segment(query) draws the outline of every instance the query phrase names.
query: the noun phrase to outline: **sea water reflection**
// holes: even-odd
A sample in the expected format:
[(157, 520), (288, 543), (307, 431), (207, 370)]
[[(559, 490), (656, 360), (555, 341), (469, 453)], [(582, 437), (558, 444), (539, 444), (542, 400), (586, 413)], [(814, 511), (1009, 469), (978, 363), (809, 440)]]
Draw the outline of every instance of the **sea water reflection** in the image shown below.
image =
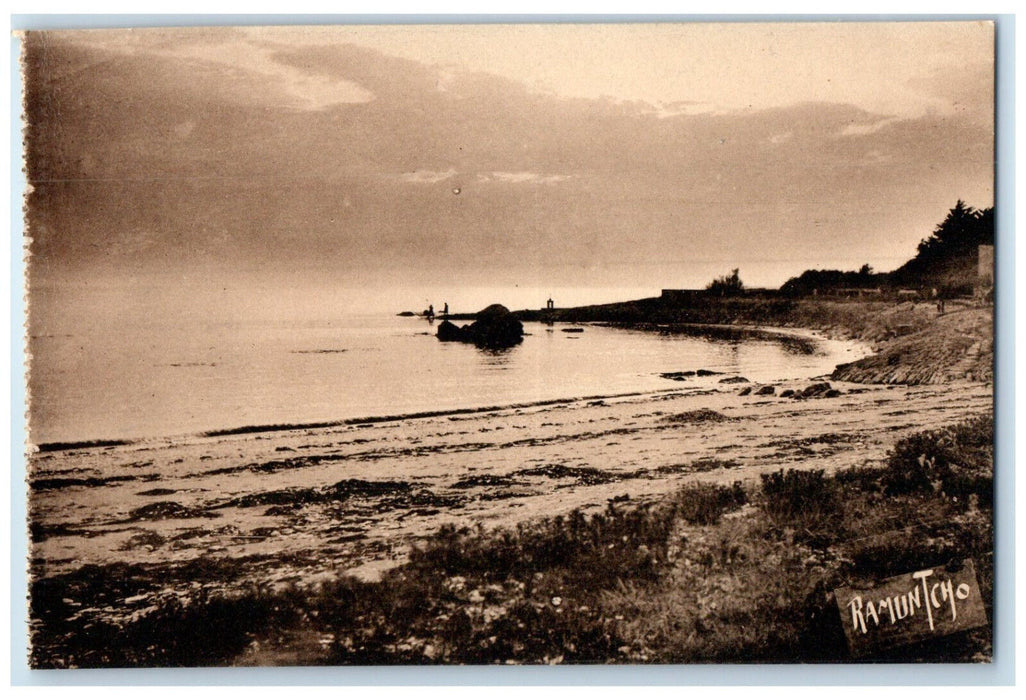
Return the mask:
[(694, 329), (672, 333), (585, 326), (583, 332), (561, 333), (567, 326), (526, 323), (523, 343), (505, 350), (483, 350), (461, 343), (440, 343), (434, 336), (435, 327), (420, 319), (375, 314), (337, 319), (231, 323), (175, 323), (157, 318), (126, 325), (113, 320), (110, 327), (95, 323), (31, 338), (31, 439), (34, 443), (171, 435), (258, 424), (298, 423), (684, 387), (659, 376), (663, 373), (702, 368), (744, 376), (755, 382), (815, 376), (831, 371), (838, 362), (853, 360), (852, 345), (832, 341), (784, 340), (777, 336), (741, 336), (733, 329)]

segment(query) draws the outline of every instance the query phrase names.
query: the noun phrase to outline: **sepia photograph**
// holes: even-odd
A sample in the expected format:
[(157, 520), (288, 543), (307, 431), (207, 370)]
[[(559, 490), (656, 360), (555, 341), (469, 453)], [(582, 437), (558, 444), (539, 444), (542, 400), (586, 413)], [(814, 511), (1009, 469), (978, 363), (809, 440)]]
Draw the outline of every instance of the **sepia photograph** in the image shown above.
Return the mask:
[(417, 665), (994, 663), (995, 23), (988, 21), (873, 21), (711, 21), (223, 26), (31, 30), (18, 33), (23, 98), (28, 630), (30, 669)]

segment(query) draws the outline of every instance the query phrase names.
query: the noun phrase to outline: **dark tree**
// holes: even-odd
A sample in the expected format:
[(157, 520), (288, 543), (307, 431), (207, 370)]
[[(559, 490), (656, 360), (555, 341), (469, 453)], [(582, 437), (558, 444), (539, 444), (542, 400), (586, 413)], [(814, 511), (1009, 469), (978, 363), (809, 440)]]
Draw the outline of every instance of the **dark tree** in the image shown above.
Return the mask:
[(730, 275), (725, 276), (714, 279), (707, 287), (708, 291), (719, 296), (735, 296), (740, 295), (743, 291), (744, 286), (739, 275), (739, 268), (734, 268)]
[(978, 211), (959, 200), (928, 238), (923, 239), (918, 246), (916, 256), (892, 273), (894, 283), (901, 285), (919, 285), (943, 283), (945, 279), (952, 280), (956, 277), (971, 275), (974, 267), (977, 248), (982, 244), (994, 245), (994, 224), (993, 207)]
[(943, 295), (963, 294), (971, 291), (976, 279), (977, 252), (979, 244), (993, 245), (995, 232), (993, 207), (977, 211), (959, 199), (933, 233), (919, 243), (916, 256), (891, 273), (877, 273), (867, 262), (857, 271), (823, 270), (807, 270), (799, 276), (789, 279), (780, 289), (785, 295), (798, 296), (810, 294), (814, 291), (829, 291), (843, 288), (934, 287)]
[(790, 278), (780, 289), (785, 295), (798, 296), (811, 294), (815, 290), (823, 292), (828, 292), (839, 289), (859, 289), (876, 288), (886, 285), (888, 276), (884, 273), (875, 273), (869, 264), (865, 264), (857, 271), (825, 270), (807, 270), (798, 277)]

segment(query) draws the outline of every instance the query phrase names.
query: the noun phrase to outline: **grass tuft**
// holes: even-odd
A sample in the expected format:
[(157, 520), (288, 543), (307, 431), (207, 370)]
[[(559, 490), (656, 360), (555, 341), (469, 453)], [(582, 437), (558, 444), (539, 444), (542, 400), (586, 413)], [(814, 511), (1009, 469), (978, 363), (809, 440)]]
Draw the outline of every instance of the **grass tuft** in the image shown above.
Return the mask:
[(811, 535), (833, 526), (838, 518), (841, 504), (836, 482), (826, 478), (824, 470), (799, 470), (789, 469), (761, 475), (764, 500), (764, 508), (772, 521), (779, 526), (788, 526)]

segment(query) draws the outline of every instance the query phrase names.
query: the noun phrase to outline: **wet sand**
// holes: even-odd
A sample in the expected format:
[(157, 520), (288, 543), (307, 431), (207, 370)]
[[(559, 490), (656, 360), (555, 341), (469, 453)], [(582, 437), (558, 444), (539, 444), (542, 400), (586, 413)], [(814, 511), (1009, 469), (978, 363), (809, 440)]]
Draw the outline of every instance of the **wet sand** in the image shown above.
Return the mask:
[[(492, 527), (583, 509), (604, 509), (611, 500), (638, 502), (657, 498), (683, 483), (698, 480), (725, 483), (756, 480), (761, 473), (786, 468), (833, 470), (883, 462), (894, 441), (909, 433), (950, 424), (992, 410), (993, 385), (966, 382), (921, 386), (862, 385), (831, 381), (839, 396), (797, 399), (778, 396), (783, 389), (805, 389), (811, 381), (778, 383), (775, 395), (739, 394), (745, 384), (718, 384), (714, 389), (689, 387), (687, 381), (665, 391), (461, 413), (390, 419), (382, 422), (258, 433), (152, 440), (135, 443), (36, 453), (29, 459), (33, 576), (48, 577), (69, 573), (85, 565), (134, 565), (149, 573), (108, 608), (78, 610), (77, 618), (134, 616), (167, 596), (187, 597), (200, 588), (227, 592), (247, 585), (311, 584), (343, 572), (371, 578), (404, 559), (412, 543), (447, 523)], [(192, 577), (171, 572), (190, 566), (222, 573)]]

